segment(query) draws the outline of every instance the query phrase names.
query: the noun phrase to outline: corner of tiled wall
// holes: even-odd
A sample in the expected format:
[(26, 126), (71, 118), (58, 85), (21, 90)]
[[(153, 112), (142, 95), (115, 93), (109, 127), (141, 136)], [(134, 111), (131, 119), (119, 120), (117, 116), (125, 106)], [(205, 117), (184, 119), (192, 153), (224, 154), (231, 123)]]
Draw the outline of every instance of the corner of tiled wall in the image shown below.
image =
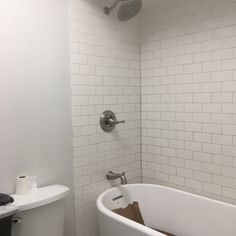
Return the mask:
[[(105, 178), (105, 173), (110, 170), (121, 172), (126, 171), (129, 183), (137, 182), (141, 182), (140, 127), (140, 65), (139, 42), (139, 25), (137, 20), (133, 20), (125, 23), (120, 22), (112, 16), (106, 16), (103, 12), (103, 7), (100, 2), (88, 0), (84, 1), (80, 0), (71, 0), (69, 10), (70, 33), (71, 49), (71, 69), (73, 125), (74, 175), (75, 188), (76, 226), (76, 234), (79, 236), (92, 236), (98, 235), (95, 202), (98, 195), (106, 189), (112, 186)], [(111, 133), (105, 133), (100, 127), (99, 122), (100, 114), (106, 110), (112, 110), (116, 115), (119, 120), (125, 120), (126, 124), (121, 124)]]

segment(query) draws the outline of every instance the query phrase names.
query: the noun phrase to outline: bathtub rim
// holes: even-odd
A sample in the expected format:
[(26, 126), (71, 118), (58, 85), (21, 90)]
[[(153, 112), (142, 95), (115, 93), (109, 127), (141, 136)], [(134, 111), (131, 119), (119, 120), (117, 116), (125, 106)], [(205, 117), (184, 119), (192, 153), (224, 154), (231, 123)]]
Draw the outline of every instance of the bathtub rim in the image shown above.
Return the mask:
[(129, 219), (119, 215), (113, 212), (104, 206), (103, 202), (104, 196), (113, 191), (116, 189), (119, 189), (119, 187), (126, 188), (134, 186), (140, 186), (145, 185), (145, 186), (157, 188), (170, 190), (179, 193), (185, 194), (190, 196), (199, 198), (203, 200), (207, 200), (213, 202), (230, 207), (234, 208), (236, 211), (236, 205), (235, 205), (217, 200), (191, 193), (181, 190), (162, 185), (152, 184), (138, 183), (140, 184), (134, 184), (120, 185), (106, 190), (99, 195), (96, 201), (97, 210), (103, 214), (114, 219), (114, 220), (126, 225), (132, 228), (137, 229), (143, 233), (149, 233), (150, 235), (163, 236), (165, 235), (163, 234), (158, 232), (144, 225), (138, 223)]
[(138, 223), (129, 219), (119, 215), (114, 212), (113, 212), (107, 208), (103, 205), (102, 201), (105, 195), (114, 190), (119, 188), (120, 187), (125, 187), (142, 185), (144, 184), (128, 184), (123, 186), (121, 185), (105, 190), (104, 192), (99, 195), (96, 201), (97, 210), (103, 214), (113, 219), (134, 229), (141, 231), (141, 232), (146, 234), (149, 233), (150, 235), (151, 236), (165, 236), (165, 235), (150, 228), (144, 225)]

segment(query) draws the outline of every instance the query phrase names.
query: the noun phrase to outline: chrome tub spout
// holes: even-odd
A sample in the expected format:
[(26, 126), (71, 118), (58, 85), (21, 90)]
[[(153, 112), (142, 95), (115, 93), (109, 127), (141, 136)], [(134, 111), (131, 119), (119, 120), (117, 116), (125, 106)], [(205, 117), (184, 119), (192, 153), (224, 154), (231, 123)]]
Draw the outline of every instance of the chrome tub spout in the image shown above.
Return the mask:
[(121, 173), (115, 173), (111, 171), (108, 171), (106, 175), (107, 180), (112, 180), (119, 179), (121, 180), (121, 184), (123, 185), (127, 184), (127, 179), (125, 175), (125, 172)]

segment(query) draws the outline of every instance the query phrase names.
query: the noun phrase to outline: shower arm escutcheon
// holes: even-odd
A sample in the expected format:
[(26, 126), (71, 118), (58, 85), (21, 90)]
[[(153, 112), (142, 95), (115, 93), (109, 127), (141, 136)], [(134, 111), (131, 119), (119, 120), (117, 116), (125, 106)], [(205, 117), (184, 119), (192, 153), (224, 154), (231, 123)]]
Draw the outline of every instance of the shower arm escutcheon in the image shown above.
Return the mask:
[(103, 131), (107, 132), (111, 132), (115, 127), (118, 124), (125, 123), (125, 121), (124, 120), (120, 121), (117, 121), (115, 114), (112, 111), (108, 110), (106, 111), (105, 111), (101, 114), (100, 119), (100, 125)]
[(111, 7), (104, 7), (104, 12), (106, 15), (110, 15), (111, 11), (117, 6), (119, 2), (123, 1), (125, 0), (116, 0)]

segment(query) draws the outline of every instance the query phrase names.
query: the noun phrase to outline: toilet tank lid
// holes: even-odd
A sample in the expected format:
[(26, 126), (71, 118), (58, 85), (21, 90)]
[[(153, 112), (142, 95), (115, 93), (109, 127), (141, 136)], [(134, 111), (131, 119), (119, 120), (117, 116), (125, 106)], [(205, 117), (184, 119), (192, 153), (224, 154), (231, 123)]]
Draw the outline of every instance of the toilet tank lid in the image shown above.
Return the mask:
[(61, 185), (53, 185), (49, 186), (43, 187), (38, 188), (31, 193), (30, 193), (26, 195), (11, 195), (14, 199), (15, 200), (13, 204), (18, 210), (18, 211), (22, 211), (29, 210), (35, 208), (52, 203), (59, 200), (64, 198), (65, 197), (69, 194), (69, 188)]
[(15, 214), (17, 210), (17, 207), (12, 204), (8, 204), (4, 206), (0, 206), (0, 219), (10, 216)]

